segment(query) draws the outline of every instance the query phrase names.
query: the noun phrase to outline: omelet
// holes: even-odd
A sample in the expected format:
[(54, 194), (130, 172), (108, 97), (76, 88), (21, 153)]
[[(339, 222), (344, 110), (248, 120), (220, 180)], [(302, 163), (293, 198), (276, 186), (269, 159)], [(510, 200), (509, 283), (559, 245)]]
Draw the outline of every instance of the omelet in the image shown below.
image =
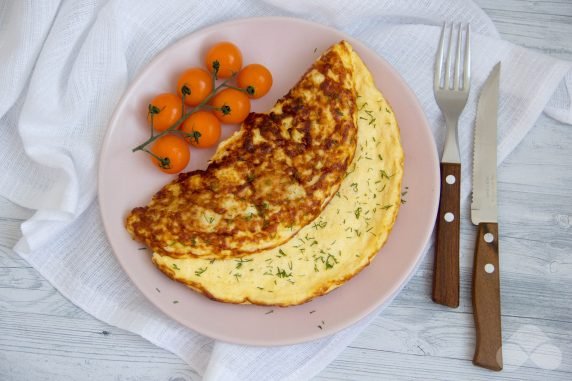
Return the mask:
[(351, 45), (342, 41), (324, 52), (291, 90), (267, 113), (251, 113), (242, 125), (240, 130), (220, 145), (206, 170), (199, 170), (183, 174), (156, 193), (148, 206), (136, 208), (127, 217), (126, 226), (133, 238), (144, 243), (157, 254), (178, 258), (201, 257), (212, 259), (242, 256), (263, 251), (283, 244), (321, 213), (338, 189), (356, 151), (357, 133), (357, 98)]
[(370, 263), (389, 237), (401, 204), (401, 188), (404, 158), (397, 121), (392, 109), (375, 85), (371, 74), (358, 55), (352, 51), (351, 58), (354, 75), (354, 85), (357, 92), (358, 128), (356, 153), (344, 175), (340, 188), (319, 216), (295, 234), (293, 238), (277, 247), (238, 258), (216, 259), (190, 258), (178, 259), (155, 252), (152, 257), (154, 264), (169, 277), (214, 300), (231, 303), (283, 306), (297, 305), (329, 292), (345, 283)]

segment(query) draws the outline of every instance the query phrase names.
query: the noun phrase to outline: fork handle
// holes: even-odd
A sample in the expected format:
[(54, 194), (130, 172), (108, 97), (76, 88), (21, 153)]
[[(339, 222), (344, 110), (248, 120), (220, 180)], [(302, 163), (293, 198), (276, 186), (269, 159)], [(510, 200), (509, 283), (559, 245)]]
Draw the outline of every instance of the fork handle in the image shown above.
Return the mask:
[(439, 209), (436, 225), (437, 231), (433, 281), (432, 298), (434, 302), (450, 307), (455, 308), (459, 306), (459, 290), (460, 286), (459, 265), (460, 207), (461, 165), (457, 163), (441, 163), (441, 189)]

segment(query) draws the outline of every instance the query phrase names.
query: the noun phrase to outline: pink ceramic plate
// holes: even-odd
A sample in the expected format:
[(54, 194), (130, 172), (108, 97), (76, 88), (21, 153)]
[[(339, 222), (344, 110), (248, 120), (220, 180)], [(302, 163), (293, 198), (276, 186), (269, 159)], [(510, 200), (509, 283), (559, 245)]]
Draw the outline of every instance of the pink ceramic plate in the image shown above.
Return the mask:
[[(291, 18), (255, 18), (228, 22), (203, 29), (180, 40), (160, 53), (139, 75), (126, 92), (115, 110), (102, 148), (99, 172), (99, 198), (104, 227), (118, 260), (133, 282), (149, 300), (166, 314), (182, 324), (207, 336), (229, 342), (254, 345), (281, 345), (298, 343), (330, 335), (356, 322), (395, 296), (411, 276), (422, 257), (433, 227), (437, 209), (439, 188), (438, 163), (434, 141), (421, 108), (415, 96), (397, 73), (388, 63), (362, 44), (339, 31), (313, 23)], [(373, 73), (377, 85), (394, 109), (400, 128), (406, 158), (403, 184), (408, 187), (407, 204), (402, 207), (390, 239), (371, 265), (342, 287), (327, 295), (300, 306), (284, 308), (275, 308), (247, 305), (231, 305), (212, 301), (167, 278), (152, 265), (148, 251), (139, 249), (142, 245), (132, 240), (124, 228), (124, 218), (133, 207), (144, 205), (157, 190), (173, 178), (151, 167), (148, 156), (140, 152), (132, 153), (130, 149), (147, 139), (146, 107), (151, 98), (158, 93), (174, 91), (177, 75), (190, 66), (201, 66), (206, 49), (220, 40), (231, 40), (241, 48), (245, 63), (263, 63), (274, 75), (274, 85), (270, 93), (253, 103), (253, 111), (266, 111), (293, 86), (322, 51), (342, 39), (349, 41)], [(205, 167), (214, 150), (192, 149), (190, 170)], [(237, 128), (224, 125), (223, 138), (228, 136)]]

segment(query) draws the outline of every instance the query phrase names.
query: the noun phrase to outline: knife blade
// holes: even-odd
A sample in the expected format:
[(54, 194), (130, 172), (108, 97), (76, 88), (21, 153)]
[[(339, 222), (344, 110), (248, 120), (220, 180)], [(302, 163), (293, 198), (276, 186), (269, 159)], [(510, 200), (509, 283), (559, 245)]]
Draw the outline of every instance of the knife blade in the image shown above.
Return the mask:
[(495, 65), (483, 87), (479, 97), (474, 138), (473, 173), (473, 184), (471, 210), (471, 219), (474, 225), (478, 225), (478, 231), (475, 248), (473, 271), (472, 300), (476, 332), (476, 345), (473, 364), (493, 370), (501, 371), (503, 366), (502, 353), (502, 343), (500, 305), (500, 279), (498, 235), (497, 186), (497, 124), (499, 89), (501, 62)]

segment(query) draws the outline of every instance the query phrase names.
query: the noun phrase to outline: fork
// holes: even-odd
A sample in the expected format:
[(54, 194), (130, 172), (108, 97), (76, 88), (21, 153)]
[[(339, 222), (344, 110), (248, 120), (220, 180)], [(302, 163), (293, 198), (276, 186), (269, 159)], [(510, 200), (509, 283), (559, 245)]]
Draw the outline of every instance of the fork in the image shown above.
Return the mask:
[[(458, 121), (467, 101), (470, 85), (470, 27), (468, 23), (464, 29), (460, 22), (457, 28), (451, 23), (449, 33), (447, 32), (448, 26), (446, 21), (443, 25), (438, 51), (436, 55), (434, 75), (434, 93), (436, 101), (444, 116), (447, 132), (440, 166), (441, 172), (441, 190), (439, 208), (437, 220), (437, 233), (432, 294), (433, 301), (443, 305), (455, 308), (459, 306), (459, 251), (461, 164), (458, 139)], [(446, 62), (443, 69), (445, 37), (449, 35), (449, 39)], [(455, 59), (453, 70), (453, 78), (451, 81), (451, 70), (453, 55)], [(458, 29), (456, 41), (453, 34), (454, 29)], [(463, 71), (461, 77), (461, 60), (463, 60)]]

